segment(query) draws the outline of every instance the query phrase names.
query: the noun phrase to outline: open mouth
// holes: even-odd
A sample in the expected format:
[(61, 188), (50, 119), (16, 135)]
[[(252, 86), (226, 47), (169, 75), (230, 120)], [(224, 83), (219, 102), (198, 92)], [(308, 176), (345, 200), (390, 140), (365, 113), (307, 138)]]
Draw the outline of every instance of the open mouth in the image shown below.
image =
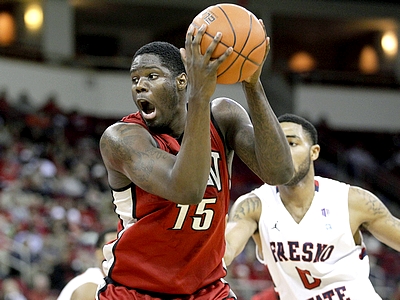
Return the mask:
[(145, 100), (139, 100), (138, 102), (141, 112), (142, 110), (142, 115), (146, 118), (153, 118), (155, 115), (155, 110), (156, 112), (155, 106), (151, 103)]

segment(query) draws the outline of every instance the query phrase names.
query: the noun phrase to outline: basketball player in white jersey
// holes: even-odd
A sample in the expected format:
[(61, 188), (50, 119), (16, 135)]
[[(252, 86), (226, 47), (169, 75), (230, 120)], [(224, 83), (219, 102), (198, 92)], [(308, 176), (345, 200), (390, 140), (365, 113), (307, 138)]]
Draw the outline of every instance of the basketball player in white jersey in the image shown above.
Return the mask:
[(295, 169), (295, 174), (291, 181), (284, 185), (272, 186), (266, 184), (238, 198), (230, 210), (226, 236), (227, 245), (224, 260), (228, 266), (235, 257), (241, 253), (250, 237), (255, 240), (257, 257), (260, 262), (267, 265), (278, 293), (281, 300), (321, 300), (325, 299), (336, 300), (375, 300), (381, 298), (375, 291), (368, 277), (370, 269), (368, 257), (362, 238), (361, 230), (367, 230), (380, 241), (395, 250), (400, 251), (400, 220), (393, 216), (377, 196), (367, 190), (331, 179), (315, 176), (313, 162), (318, 158), (320, 150), (317, 139), (317, 131), (311, 123), (297, 115), (287, 114), (278, 118), (290, 146)]

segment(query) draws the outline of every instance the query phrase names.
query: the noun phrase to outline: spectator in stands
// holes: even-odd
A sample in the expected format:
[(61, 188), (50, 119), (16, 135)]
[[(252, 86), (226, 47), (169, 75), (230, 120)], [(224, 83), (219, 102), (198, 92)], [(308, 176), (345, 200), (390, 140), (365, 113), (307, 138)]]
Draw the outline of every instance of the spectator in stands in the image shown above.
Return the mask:
[(366, 176), (377, 169), (378, 163), (371, 153), (365, 148), (361, 142), (357, 142), (352, 147), (344, 152), (344, 156), (347, 167), (347, 171), (349, 175), (353, 177), (356, 181), (358, 183), (362, 182)]
[(32, 103), (30, 94), (29, 93), (27, 90), (24, 90), (20, 92), (17, 98), (17, 100), (14, 106), (17, 111), (23, 116), (27, 115), (28, 114), (34, 113), (37, 109)]
[(393, 148), (391, 156), (383, 163), (383, 166), (395, 175), (400, 176), (400, 135), (397, 135), (393, 137)]
[(97, 265), (93, 267), (89, 268), (83, 273), (77, 276), (70, 281), (68, 283), (63, 289), (60, 294), (57, 300), (85, 300), (94, 299), (98, 285), (102, 282), (105, 275), (103, 271), (101, 266), (104, 259), (102, 251), (102, 247), (107, 243), (115, 239), (116, 237), (116, 229), (109, 229), (102, 232), (98, 237), (95, 246), (95, 254), (97, 261)]
[(33, 281), (32, 286), (28, 292), (27, 293), (27, 299), (30, 300), (50, 300), (55, 299), (53, 293), (54, 293), (50, 288), (50, 280), (49, 275), (43, 272), (38, 272), (33, 275)]
[(0, 293), (1, 299), (8, 300), (27, 300), (21, 287), (16, 279), (12, 278), (8, 278), (4, 279), (1, 285)]
[(6, 90), (5, 88), (0, 91), (0, 118), (2, 123), (7, 119), (11, 118), (13, 114), (12, 111), (12, 107), (10, 106), (8, 97), (7, 92), (7, 88)]

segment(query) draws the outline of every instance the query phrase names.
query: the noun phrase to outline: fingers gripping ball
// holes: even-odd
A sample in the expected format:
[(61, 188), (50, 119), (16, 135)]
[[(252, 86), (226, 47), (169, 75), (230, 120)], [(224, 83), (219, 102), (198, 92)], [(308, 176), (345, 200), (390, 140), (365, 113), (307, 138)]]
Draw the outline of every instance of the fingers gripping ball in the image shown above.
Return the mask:
[(212, 58), (217, 58), (223, 54), (228, 47), (233, 47), (233, 53), (219, 66), (217, 74), (217, 83), (224, 84), (233, 84), (242, 81), (252, 75), (259, 67), (262, 63), (266, 53), (267, 43), (265, 30), (253, 13), (238, 5), (225, 3), (208, 7), (199, 14), (193, 19), (192, 24), (195, 28), (195, 34), (202, 24), (207, 24), (207, 29), (201, 41), (201, 51), (203, 55), (218, 31), (222, 33), (222, 38), (212, 55)]

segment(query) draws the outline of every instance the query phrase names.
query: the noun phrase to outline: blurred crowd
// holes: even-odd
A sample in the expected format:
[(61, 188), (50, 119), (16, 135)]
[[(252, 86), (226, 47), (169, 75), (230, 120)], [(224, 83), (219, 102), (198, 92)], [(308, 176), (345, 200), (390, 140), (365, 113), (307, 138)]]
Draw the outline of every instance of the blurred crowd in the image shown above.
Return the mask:
[[(58, 106), (56, 95), (50, 95), (43, 106), (37, 108), (31, 104), (29, 94), (22, 92), (17, 101), (10, 101), (5, 90), (0, 92), (0, 300), (54, 300), (67, 282), (72, 278), (94, 264), (94, 243), (97, 233), (109, 227), (116, 227), (117, 222), (107, 181), (105, 169), (101, 160), (98, 144), (101, 135), (105, 128), (117, 120), (87, 116), (76, 111), (66, 112)], [(250, 299), (252, 295), (269, 287), (271, 282), (268, 270), (255, 259), (253, 243), (249, 243), (245, 250), (234, 262), (229, 269), (228, 279), (241, 300)], [(400, 296), (396, 298), (395, 294), (400, 277), (400, 255), (373, 239), (366, 238), (371, 259), (373, 280), (379, 292), (389, 295), (384, 299), (399, 300)], [(232, 201), (261, 183), (254, 177), (237, 161), (234, 167), (234, 177), (232, 181)], [(334, 177), (337, 170), (332, 164), (322, 158), (316, 173)], [(400, 168), (399, 151), (387, 158), (387, 167), (396, 173)], [(375, 166), (370, 162), (366, 162), (370, 168)], [(360, 153), (355, 153), (356, 158), (362, 157)]]
[(81, 115), (77, 112), (65, 113), (57, 105), (55, 97), (51, 96), (42, 107), (34, 108), (25, 92), (12, 106), (4, 91), (0, 96), (0, 286), (0, 299), (11, 299), (46, 300), (55, 299), (61, 289), (74, 276), (94, 264), (93, 255), (96, 234), (107, 227), (115, 227), (117, 221), (113, 211), (105, 170), (100, 157), (98, 146), (100, 134), (111, 121)]

